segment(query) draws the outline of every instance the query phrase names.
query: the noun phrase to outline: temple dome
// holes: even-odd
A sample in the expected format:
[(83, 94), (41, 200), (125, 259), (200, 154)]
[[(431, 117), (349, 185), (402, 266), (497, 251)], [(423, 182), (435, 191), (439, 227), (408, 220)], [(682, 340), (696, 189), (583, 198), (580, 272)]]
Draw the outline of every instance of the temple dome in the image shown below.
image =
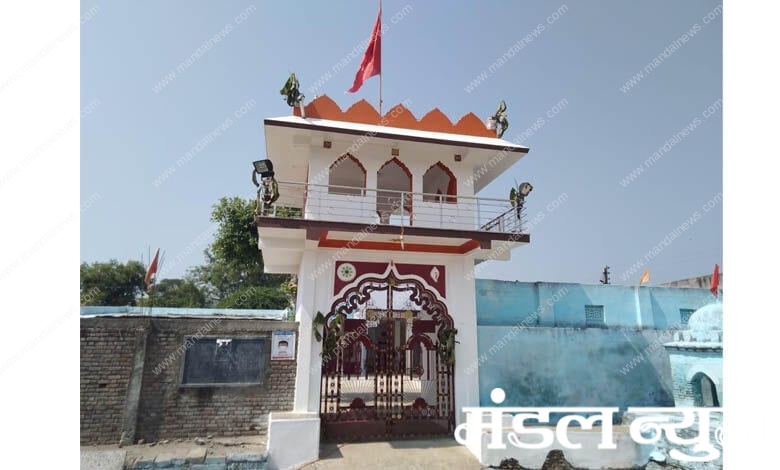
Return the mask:
[(690, 332), (691, 340), (701, 342), (721, 342), (723, 328), (722, 324), (723, 310), (723, 306), (721, 302), (706, 305), (695, 311), (689, 319), (688, 324)]

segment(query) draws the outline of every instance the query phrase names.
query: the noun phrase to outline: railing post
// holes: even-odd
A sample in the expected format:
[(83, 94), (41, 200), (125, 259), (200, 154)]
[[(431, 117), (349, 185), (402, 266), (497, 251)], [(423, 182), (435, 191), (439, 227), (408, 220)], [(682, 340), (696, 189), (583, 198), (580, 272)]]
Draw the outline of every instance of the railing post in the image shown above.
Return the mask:
[[(316, 194), (317, 204), (317, 209), (315, 219), (318, 220), (322, 220), (321, 212), (322, 210), (322, 203), (323, 195), (321, 194)], [(318, 193), (322, 190), (318, 189), (317, 193)]]
[(443, 217), (443, 205), (442, 200), (440, 197), (433, 200), (438, 203), (439, 213), (439, 228), (444, 228)]
[(478, 230), (481, 226), (481, 212), (480, 203), (479, 199), (476, 199), (476, 204), (477, 211), (476, 209), (477, 215), (476, 227)]
[(401, 205), (401, 226), (404, 226), (404, 219), (405, 199), (405, 192), (401, 192), (401, 201), (400, 199)]
[(522, 232), (523, 230), (523, 217), (525, 212), (525, 208), (523, 207), (520, 212), (520, 214), (518, 218), (518, 225), (517, 230), (518, 232)]

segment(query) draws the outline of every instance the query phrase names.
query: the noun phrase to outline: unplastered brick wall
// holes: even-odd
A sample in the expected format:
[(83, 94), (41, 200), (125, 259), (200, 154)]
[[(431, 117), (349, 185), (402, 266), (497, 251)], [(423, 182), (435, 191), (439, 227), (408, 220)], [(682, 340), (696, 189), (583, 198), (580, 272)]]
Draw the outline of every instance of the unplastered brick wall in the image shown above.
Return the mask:
[(82, 319), (80, 339), (80, 362), (81, 442), (98, 444), (117, 443), (121, 435), (126, 406), (126, 400), (133, 363), (136, 334), (144, 334), (144, 323), (121, 321), (109, 318), (100, 319)]
[[(297, 331), (297, 323), (255, 319), (221, 319), (218, 324), (202, 318), (156, 318), (151, 321), (151, 329), (147, 343), (146, 364), (144, 368), (136, 437), (151, 441), (168, 438), (202, 437), (207, 435), (230, 436), (267, 433), (268, 412), (279, 411), (291, 411), (293, 406), (296, 369), (296, 361), (270, 361), (272, 331)], [(200, 329), (210, 324), (209, 336), (265, 338), (265, 372), (262, 385), (181, 387), (182, 355), (177, 353), (188, 337), (196, 335)], [(158, 368), (167, 358), (170, 363), (162, 369)]]
[(694, 407), (703, 405), (697, 403), (702, 399), (700, 386), (696, 386), (692, 380), (695, 376), (700, 380), (699, 374), (704, 374), (717, 385), (718, 401), (722, 406), (723, 397), (719, 395), (722, 391), (722, 349), (719, 344), (709, 348), (702, 345), (698, 347), (668, 347), (672, 372), (675, 407)]
[[(148, 442), (171, 438), (207, 436), (230, 436), (267, 433), (268, 412), (289, 411), (293, 408), (296, 361), (270, 361), (272, 331), (297, 331), (297, 323), (251, 318), (175, 318), (126, 316), (81, 318), (81, 444), (118, 443), (122, 437), (132, 442), (142, 438)], [(188, 337), (196, 336), (200, 332), (206, 336), (233, 338), (265, 338), (265, 372), (262, 385), (181, 387), (181, 374), (185, 354), (182, 347)]]

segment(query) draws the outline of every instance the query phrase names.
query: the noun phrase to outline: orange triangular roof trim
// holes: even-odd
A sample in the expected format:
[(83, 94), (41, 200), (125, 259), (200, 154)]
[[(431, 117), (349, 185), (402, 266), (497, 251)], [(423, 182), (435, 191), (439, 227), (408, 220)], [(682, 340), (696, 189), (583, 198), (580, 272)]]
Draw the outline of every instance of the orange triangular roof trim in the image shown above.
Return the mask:
[[(372, 125), (381, 125), (391, 127), (481, 137), (496, 138), (495, 131), (488, 129), (482, 121), (473, 113), (468, 113), (454, 124), (443, 112), (436, 108), (428, 112), (419, 120), (402, 104), (393, 107), (383, 116), (369, 103), (364, 98), (350, 106), (346, 111), (342, 111), (338, 104), (326, 95), (320, 95), (304, 107), (306, 117)], [(300, 107), (294, 107), (294, 115), (300, 116)]]

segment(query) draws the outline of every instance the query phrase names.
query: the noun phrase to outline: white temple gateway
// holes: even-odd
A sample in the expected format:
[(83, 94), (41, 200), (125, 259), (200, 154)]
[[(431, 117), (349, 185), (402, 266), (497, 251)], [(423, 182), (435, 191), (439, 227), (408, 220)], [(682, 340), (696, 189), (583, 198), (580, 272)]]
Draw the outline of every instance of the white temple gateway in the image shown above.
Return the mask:
[(497, 137), (495, 126), (470, 113), (454, 123), (436, 108), (418, 120), (402, 103), (382, 115), (363, 99), (344, 111), (325, 95), (294, 109), (294, 115), (264, 119), (268, 160), (254, 163), (263, 179), (255, 223), (267, 273), (297, 274), (298, 286), (295, 319), (300, 325), (294, 410), (290, 413), (272, 413), (269, 422), (269, 460), (281, 468), (317, 459), (320, 440), (386, 439), (438, 435), (449, 436), (464, 419), (461, 408), (479, 405), (478, 374), (457, 373), (456, 364), (468, 364), (477, 356), (477, 327), (473, 268), (482, 259), (510, 260), (511, 248), (530, 243), (530, 236), (522, 230), (523, 200), (532, 187), (524, 183), (514, 200), (474, 197), (479, 191), (527, 154), (529, 149)]

